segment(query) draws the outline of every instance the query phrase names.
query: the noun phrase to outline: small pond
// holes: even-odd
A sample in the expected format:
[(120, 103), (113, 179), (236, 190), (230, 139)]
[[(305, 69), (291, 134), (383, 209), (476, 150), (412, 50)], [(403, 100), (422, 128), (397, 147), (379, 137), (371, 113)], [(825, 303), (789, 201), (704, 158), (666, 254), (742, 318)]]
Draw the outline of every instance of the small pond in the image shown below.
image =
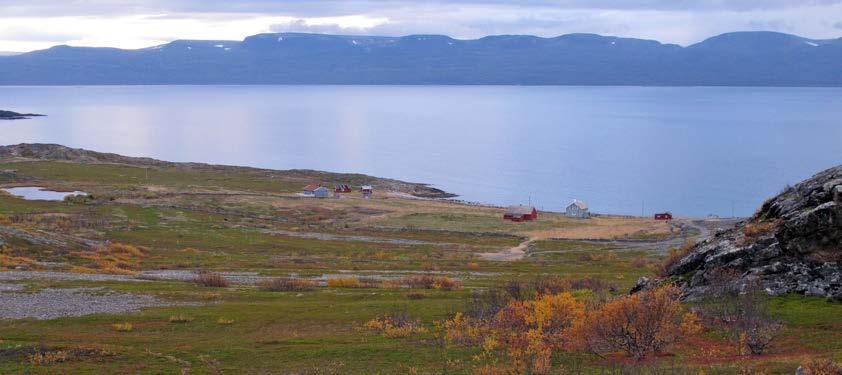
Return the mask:
[(26, 200), (37, 200), (58, 201), (62, 201), (66, 196), (81, 195), (86, 195), (87, 193), (79, 191), (67, 192), (61, 192), (48, 190), (40, 187), (15, 187), (13, 188), (6, 188), (0, 189), (11, 194), (12, 195), (20, 197)]

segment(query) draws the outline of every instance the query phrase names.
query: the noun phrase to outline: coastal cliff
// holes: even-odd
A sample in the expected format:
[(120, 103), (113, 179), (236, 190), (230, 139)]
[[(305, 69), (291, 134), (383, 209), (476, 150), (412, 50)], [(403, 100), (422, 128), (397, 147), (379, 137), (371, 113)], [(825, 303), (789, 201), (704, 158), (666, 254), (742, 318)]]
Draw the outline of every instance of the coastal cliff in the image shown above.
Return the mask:
[(821, 172), (792, 187), (788, 187), (777, 196), (766, 201), (754, 216), (731, 229), (718, 232), (709, 239), (696, 245), (681, 259), (667, 267), (667, 280), (673, 280), (684, 289), (686, 297), (691, 299), (703, 296), (717, 281), (721, 274), (727, 273), (735, 277), (733, 281), (743, 288), (751, 284), (758, 285), (771, 295), (779, 295), (791, 293), (842, 299), (842, 165)]

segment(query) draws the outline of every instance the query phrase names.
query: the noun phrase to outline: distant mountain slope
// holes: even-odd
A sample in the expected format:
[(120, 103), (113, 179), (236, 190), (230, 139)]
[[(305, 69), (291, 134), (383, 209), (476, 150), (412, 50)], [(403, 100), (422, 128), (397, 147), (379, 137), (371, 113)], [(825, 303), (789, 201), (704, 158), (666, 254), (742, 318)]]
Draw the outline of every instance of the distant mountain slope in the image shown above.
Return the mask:
[(15, 56), (0, 56), (0, 85), (136, 84), (500, 84), (523, 85), (738, 85), (761, 86), (842, 86), (842, 38), (833, 40), (814, 40), (774, 32), (739, 32), (720, 35), (688, 47), (643, 40), (586, 34), (571, 34), (553, 38), (526, 36), (491, 36), (475, 40), (459, 40), (437, 35), (417, 35), (401, 37), (347, 36), (291, 33), (254, 35), (241, 41), (200, 41), (182, 40), (155, 47), (136, 50), (60, 46)]

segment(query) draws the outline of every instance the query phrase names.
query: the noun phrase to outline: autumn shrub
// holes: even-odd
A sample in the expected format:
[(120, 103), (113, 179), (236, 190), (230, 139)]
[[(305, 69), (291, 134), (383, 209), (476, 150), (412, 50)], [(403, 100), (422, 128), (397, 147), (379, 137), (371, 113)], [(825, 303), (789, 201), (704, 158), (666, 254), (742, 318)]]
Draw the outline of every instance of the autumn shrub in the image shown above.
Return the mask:
[(114, 323), (116, 324), (112, 324), (112, 328), (117, 331), (120, 332), (129, 332), (133, 331), (133, 325), (130, 323)]
[(65, 362), (71, 359), (71, 353), (65, 350), (55, 350), (53, 351), (41, 351), (27, 355), (27, 359), (30, 364), (42, 366)]
[(756, 238), (772, 232), (780, 225), (780, 222), (776, 220), (769, 220), (763, 221), (750, 222), (744, 225), (743, 230), (743, 234), (748, 238)]
[(557, 276), (551, 277), (545, 277), (537, 279), (534, 283), (534, 288), (536, 293), (541, 294), (548, 294), (552, 295), (570, 291), (570, 284), (568, 280), (562, 278)]
[(757, 355), (765, 353), (772, 344), (782, 326), (780, 322), (771, 315), (768, 306), (768, 296), (759, 284), (750, 282), (737, 282), (739, 275), (737, 271), (721, 270), (709, 276), (710, 285), (703, 308), (704, 313), (716, 322), (718, 327), (722, 327), (728, 332), (740, 354), (752, 354)]
[(508, 295), (510, 298), (519, 300), (526, 298), (527, 285), (523, 282), (516, 280), (510, 280), (505, 282), (502, 288)]
[(27, 267), (32, 265), (36, 263), (36, 260), (28, 257), (15, 255), (11, 247), (3, 245), (0, 248), (0, 267), (8, 268), (23, 267), (21, 266)]
[(484, 322), (478, 320), (470, 317), (460, 312), (456, 312), (451, 318), (441, 321), (434, 322), (434, 325), (440, 333), (446, 345), (471, 346), (478, 346), (482, 344), (490, 330), (490, 326)]
[[(679, 301), (679, 291), (672, 286), (643, 292), (633, 295), (604, 300), (589, 294), (573, 297), (571, 285), (584, 289), (599, 289), (605, 286), (594, 280), (575, 282), (568, 280), (548, 279), (538, 284), (542, 290), (529, 299), (514, 299), (501, 288), (473, 292), (466, 311), (454, 314), (449, 319), (435, 323), (437, 335), (447, 345), (481, 347), (481, 353), (475, 356), (476, 368), (503, 369), (509, 373), (547, 373), (553, 371), (552, 358), (560, 352), (588, 352), (600, 355), (624, 351), (628, 356), (640, 359), (650, 354), (661, 352), (684, 336), (698, 333), (702, 329), (697, 316), (684, 310)], [(562, 289), (566, 291), (554, 294), (549, 291)]]
[(428, 295), (424, 293), (418, 292), (410, 292), (405, 295), (408, 299), (413, 300), (418, 300), (423, 299), (428, 297)]
[(460, 287), (461, 283), (457, 280), (444, 276), (437, 276), (423, 275), (421, 276), (413, 276), (402, 279), (402, 283), (410, 288), (425, 289), (430, 289), (451, 290)]
[(214, 272), (201, 271), (196, 275), (194, 280), (196, 284), (206, 287), (225, 287), (229, 286), (229, 282), (222, 274)]
[(797, 373), (805, 375), (842, 375), (842, 364), (833, 361), (829, 359), (823, 360), (813, 360), (802, 365)]
[(568, 280), (569, 288), (572, 290), (590, 290), (594, 292), (601, 292), (608, 291), (613, 292), (617, 290), (616, 284), (611, 283), (599, 278), (589, 277), (573, 279)]
[(364, 325), (367, 329), (375, 331), (387, 337), (394, 338), (408, 337), (412, 335), (427, 332), (421, 323), (420, 319), (411, 316), (406, 309), (398, 308), (369, 321)]
[(257, 285), (258, 289), (265, 291), (305, 291), (312, 290), (319, 286), (317, 281), (294, 278), (272, 278), (261, 280)]
[(493, 319), (499, 311), (503, 309), (512, 300), (519, 300), (511, 296), (511, 292), (506, 292), (507, 289), (492, 288), (487, 290), (473, 290), (467, 304), (465, 315), (480, 322), (487, 322)]
[(616, 285), (599, 278), (589, 277), (573, 279), (564, 279), (559, 277), (539, 278), (535, 283), (535, 291), (539, 294), (557, 294), (570, 291), (579, 290), (590, 290), (594, 292), (616, 291)]
[(26, 356), (26, 359), (30, 364), (38, 366), (46, 366), (73, 361), (88, 360), (101, 361), (116, 356), (116, 353), (96, 348), (80, 347), (58, 348), (52, 348), (39, 347), (32, 348)]
[(359, 284), (358, 288), (379, 288), (384, 286), (384, 282), (382, 279), (373, 277), (361, 277), (357, 280), (359, 280)]
[(194, 319), (191, 317), (187, 315), (183, 314), (176, 314), (178, 315), (173, 315), (169, 317), (168, 321), (171, 323), (188, 323), (193, 321)]
[(577, 328), (578, 344), (580, 348), (597, 354), (621, 351), (634, 358), (641, 359), (650, 354), (659, 353), (679, 340), (682, 336), (698, 333), (701, 329), (698, 316), (693, 313), (685, 312), (679, 302), (680, 291), (674, 287), (668, 286), (657, 289), (645, 291), (633, 295), (620, 297), (596, 307), (588, 313)]
[(504, 351), (508, 357), (508, 362), (518, 369), (540, 373), (547, 373), (552, 367), (552, 355), (572, 342), (571, 330), (575, 323), (583, 318), (585, 309), (583, 304), (575, 299), (570, 293), (540, 295), (535, 300), (527, 301), (513, 300), (505, 307), (499, 311), (491, 323), (491, 332), (484, 343), (484, 351), (489, 355), (498, 348)]
[(636, 258), (632, 261), (631, 265), (636, 268), (639, 269), (643, 269), (649, 266), (649, 261), (648, 261), (644, 258)]
[(70, 255), (87, 261), (87, 263), (79, 267), (98, 270), (102, 272), (114, 274), (135, 274), (140, 268), (140, 263), (146, 257), (145, 253), (141, 248), (128, 244), (114, 242), (91, 250), (87, 250), (71, 252)]
[(360, 287), (360, 280), (355, 277), (339, 277), (337, 278), (331, 278), (327, 279), (327, 286), (334, 288), (356, 288)]

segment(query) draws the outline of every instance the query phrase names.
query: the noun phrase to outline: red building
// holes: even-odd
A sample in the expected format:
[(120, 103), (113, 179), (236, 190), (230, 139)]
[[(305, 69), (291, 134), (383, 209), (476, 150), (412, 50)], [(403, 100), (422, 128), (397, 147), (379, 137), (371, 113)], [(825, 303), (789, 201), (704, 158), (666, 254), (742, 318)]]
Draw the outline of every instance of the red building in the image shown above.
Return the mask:
[(351, 187), (349, 185), (345, 184), (337, 184), (334, 189), (335, 193), (351, 193), (352, 191)]
[(666, 221), (671, 220), (673, 219), (673, 215), (669, 212), (664, 212), (666, 213), (657, 213), (654, 215), (654, 219), (657, 220), (662, 220)]
[(531, 206), (521, 205), (514, 205), (509, 207), (503, 217), (505, 221), (506, 220), (510, 220), (515, 222), (530, 221), (538, 219), (538, 212), (535, 208)]

